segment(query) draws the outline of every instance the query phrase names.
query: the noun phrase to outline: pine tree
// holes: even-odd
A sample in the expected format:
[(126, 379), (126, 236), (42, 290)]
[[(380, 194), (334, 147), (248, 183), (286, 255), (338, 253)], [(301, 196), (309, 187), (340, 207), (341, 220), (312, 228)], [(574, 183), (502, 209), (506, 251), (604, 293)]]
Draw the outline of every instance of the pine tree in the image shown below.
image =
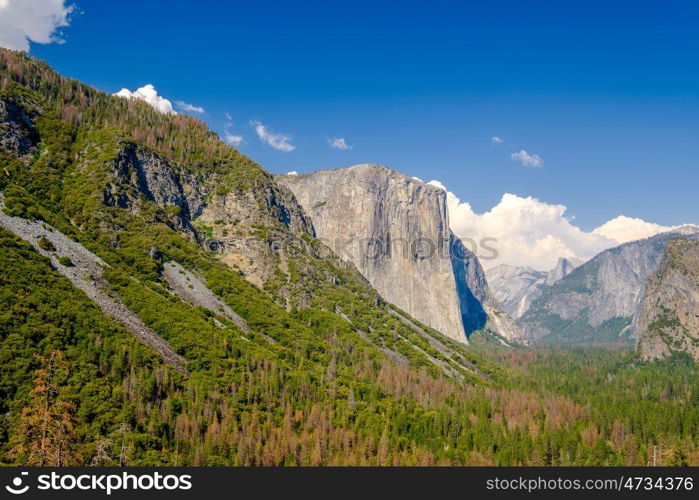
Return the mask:
[(34, 371), (34, 381), (30, 396), (29, 405), (23, 409), (17, 432), (13, 438), (10, 456), (27, 466), (68, 466), (75, 464), (77, 456), (75, 452), (76, 436), (74, 430), (75, 405), (66, 399), (66, 395), (69, 391), (68, 387), (59, 385), (59, 379), (67, 369), (67, 364), (62, 353), (54, 350), (48, 358), (40, 355), (36, 356), (40, 363), (40, 367)]
[(100, 466), (109, 465), (112, 460), (108, 452), (113, 444), (112, 440), (104, 438), (100, 438), (97, 442), (94, 455), (90, 463), (90, 466)]

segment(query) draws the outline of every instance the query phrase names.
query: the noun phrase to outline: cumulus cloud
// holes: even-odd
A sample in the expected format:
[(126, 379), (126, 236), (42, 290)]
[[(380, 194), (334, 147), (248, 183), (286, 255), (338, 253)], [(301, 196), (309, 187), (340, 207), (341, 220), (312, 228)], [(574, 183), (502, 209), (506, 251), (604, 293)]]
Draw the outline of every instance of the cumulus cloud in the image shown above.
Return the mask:
[(334, 149), (343, 150), (351, 150), (353, 147), (347, 144), (345, 139), (341, 137), (337, 138), (332, 138), (328, 139), (328, 142), (330, 146)]
[(177, 114), (174, 110), (171, 101), (160, 96), (152, 84), (148, 84), (132, 92), (124, 87), (123, 89), (113, 95), (129, 99), (139, 99), (145, 101), (159, 112), (166, 114)]
[(45, 44), (52, 43), (62, 43), (60, 28), (69, 26), (70, 16), (76, 8), (72, 5), (66, 5), (65, 0), (0, 0), (0, 47), (26, 51), (30, 50), (30, 42)]
[(192, 113), (197, 113), (202, 114), (206, 112), (203, 107), (190, 104), (180, 100), (174, 102), (178, 108), (182, 111)]
[(536, 154), (529, 154), (526, 150), (522, 150), (511, 154), (511, 158), (513, 161), (517, 161), (528, 167), (542, 167), (544, 162), (540, 156)]
[(286, 174), (286, 175), (291, 176), (297, 176), (298, 174), (298, 172), (296, 171), (291, 171)]
[(252, 120), (250, 123), (254, 128), (259, 138), (262, 142), (279, 151), (288, 152), (294, 151), (296, 148), (292, 143), (291, 145), (292, 136), (286, 134), (274, 133), (258, 120)]
[(656, 234), (669, 231), (677, 228), (680, 226), (664, 226), (645, 221), (639, 218), (633, 218), (621, 215), (607, 222), (592, 232), (612, 239), (620, 243), (622, 243), (650, 237)]
[[(447, 192), (447, 202), (451, 229), (471, 249), (479, 256), (484, 267), (488, 268), (501, 264), (530, 267), (544, 271), (549, 270), (555, 266), (559, 257), (575, 258), (587, 260), (604, 250), (635, 239), (648, 237), (672, 228), (626, 217), (618, 217), (590, 233), (582, 230), (573, 224), (573, 218), (567, 215), (567, 207), (563, 205), (549, 204), (532, 197), (522, 197), (508, 193), (504, 194), (498, 204), (481, 215), (474, 211), (469, 203), (463, 202), (454, 194), (450, 192), (438, 181), (431, 181), (432, 185), (439, 187)], [(498, 254), (496, 259), (490, 249), (495, 249)]]
[(490, 139), (492, 143), (496, 144), (500, 144), (504, 143), (504, 141), (501, 137), (497, 136), (494, 136)]

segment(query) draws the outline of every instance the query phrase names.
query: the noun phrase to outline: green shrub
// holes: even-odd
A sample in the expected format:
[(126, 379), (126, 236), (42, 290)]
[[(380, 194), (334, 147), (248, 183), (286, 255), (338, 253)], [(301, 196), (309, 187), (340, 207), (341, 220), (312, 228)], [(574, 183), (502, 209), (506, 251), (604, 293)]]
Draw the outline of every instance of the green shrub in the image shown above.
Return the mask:
[(61, 256), (58, 260), (61, 265), (65, 267), (73, 267), (74, 265), (72, 261), (69, 257), (65, 256)]
[(38, 247), (45, 251), (54, 252), (56, 249), (54, 245), (46, 238), (42, 236), (38, 241)]

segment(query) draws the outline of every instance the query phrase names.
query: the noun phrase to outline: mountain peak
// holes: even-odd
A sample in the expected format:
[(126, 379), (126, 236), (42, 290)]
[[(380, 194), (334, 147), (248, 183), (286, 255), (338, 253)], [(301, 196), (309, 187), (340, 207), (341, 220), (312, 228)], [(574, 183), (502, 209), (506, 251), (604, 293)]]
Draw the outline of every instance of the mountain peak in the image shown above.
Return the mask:
[(550, 271), (546, 274), (545, 284), (549, 286), (555, 283), (570, 273), (583, 262), (582, 260), (574, 257), (568, 258), (559, 257), (557, 265)]

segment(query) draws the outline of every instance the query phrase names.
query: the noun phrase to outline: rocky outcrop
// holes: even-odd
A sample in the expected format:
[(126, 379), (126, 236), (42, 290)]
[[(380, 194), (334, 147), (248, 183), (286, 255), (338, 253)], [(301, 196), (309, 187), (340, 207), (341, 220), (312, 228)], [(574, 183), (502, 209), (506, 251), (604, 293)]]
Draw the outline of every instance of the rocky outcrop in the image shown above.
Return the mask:
[(575, 258), (559, 258), (556, 266), (545, 275), (544, 282), (545, 286), (550, 286), (557, 282), (572, 272), (575, 268), (580, 266), (585, 261)]
[(40, 139), (37, 131), (33, 122), (34, 115), (12, 101), (0, 99), (0, 150), (4, 149), (26, 163), (38, 152), (36, 145)]
[(315, 233), (310, 220), (291, 192), (277, 185), (271, 178), (266, 182), (261, 182), (244, 190), (233, 189), (223, 194), (211, 196), (207, 204), (201, 208), (201, 213), (194, 224), (200, 229), (206, 247), (220, 255), (223, 261), (243, 274), (249, 282), (263, 288), (266, 282), (274, 277), (279, 265), (286, 269), (288, 261), (295, 258), (294, 251), (303, 246), (303, 252), (315, 253), (316, 251), (331, 253), (328, 249), (312, 249), (303, 238), (314, 237)]
[(648, 276), (657, 269), (669, 241), (679, 236), (691, 239), (699, 239), (699, 228), (690, 226), (642, 240), (635, 241), (604, 251), (543, 291), (517, 322), (526, 337), (535, 341), (541, 339), (552, 342), (613, 342), (630, 339), (633, 332), (631, 326), (632, 320), (640, 304), (642, 288)]
[(527, 310), (533, 301), (540, 296), (545, 288), (552, 285), (569, 274), (583, 262), (575, 259), (560, 258), (555, 268), (548, 272), (538, 271), (528, 267), (520, 267), (503, 264), (490, 269), (486, 271), (489, 285), (495, 296), (502, 305), (503, 309), (515, 319), (520, 318)]
[(143, 201), (150, 201), (168, 212), (168, 219), (174, 229), (183, 230), (191, 234), (195, 232), (191, 224), (190, 200), (197, 208), (203, 203), (201, 194), (196, 190), (189, 190), (190, 195), (188, 200), (180, 175), (163, 157), (154, 153), (149, 149), (132, 142), (123, 142), (116, 157), (111, 163), (111, 174), (103, 190), (103, 203), (108, 206), (122, 208), (137, 212), (142, 209)]
[(650, 360), (665, 358), (673, 352), (686, 352), (699, 362), (699, 242), (685, 239), (674, 239), (669, 243), (659, 267), (646, 281), (643, 297), (634, 325), (636, 330), (637, 344), (643, 359)]
[[(446, 194), (443, 190), (379, 165), (363, 164), (344, 169), (329, 170), (294, 176), (277, 176), (277, 182), (291, 191), (311, 218), (317, 237), (342, 258), (353, 263), (385, 300), (398, 306), (420, 321), (454, 339), (465, 343), (470, 332), (486, 327), (489, 318), (487, 308), (496, 308), (496, 301), (491, 296), (481, 267), (476, 258), (450, 231), (446, 206)], [(507, 337), (515, 333), (505, 329), (502, 334)]]
[(199, 221), (204, 224), (228, 226), (229, 232), (234, 232), (236, 227), (240, 226), (244, 227), (263, 226), (274, 227), (280, 225), (285, 229), (296, 235), (314, 235), (312, 224), (291, 192), (277, 186), (270, 178), (270, 182), (262, 183), (243, 191), (231, 190), (225, 194), (213, 197), (201, 211)]

